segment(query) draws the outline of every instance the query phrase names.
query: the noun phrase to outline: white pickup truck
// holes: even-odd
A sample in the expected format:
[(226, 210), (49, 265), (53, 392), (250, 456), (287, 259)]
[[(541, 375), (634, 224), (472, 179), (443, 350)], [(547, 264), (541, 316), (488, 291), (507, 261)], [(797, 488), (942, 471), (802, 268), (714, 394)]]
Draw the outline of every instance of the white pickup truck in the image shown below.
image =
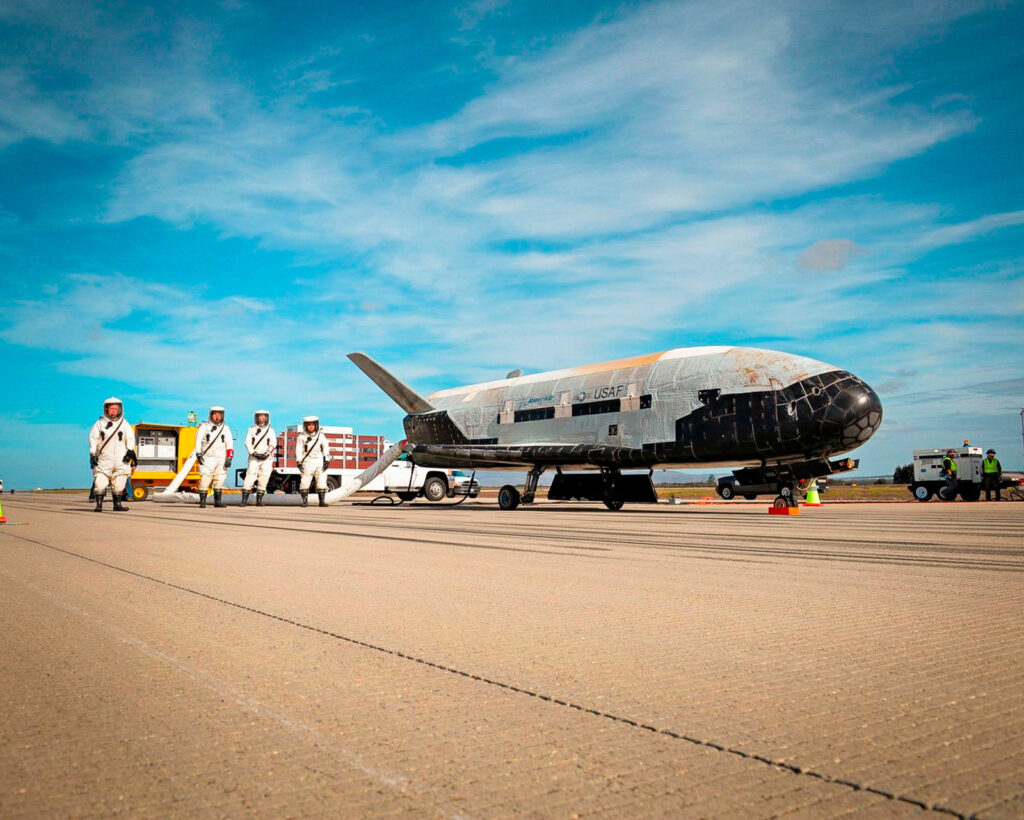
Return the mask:
[[(407, 454), (403, 454), (372, 481), (362, 487), (360, 491), (394, 495), (404, 501), (422, 497), (431, 502), (466, 495), (474, 499), (479, 493), (480, 485), (469, 473), (458, 470), (419, 467), (412, 464)], [(268, 492), (298, 493), (300, 473), (298, 467), (279, 467), (274, 470), (268, 483)], [(359, 469), (332, 468), (325, 472), (328, 490), (335, 490), (359, 476), (363, 471)], [(245, 475), (245, 468), (235, 470), (235, 486), (241, 486)]]

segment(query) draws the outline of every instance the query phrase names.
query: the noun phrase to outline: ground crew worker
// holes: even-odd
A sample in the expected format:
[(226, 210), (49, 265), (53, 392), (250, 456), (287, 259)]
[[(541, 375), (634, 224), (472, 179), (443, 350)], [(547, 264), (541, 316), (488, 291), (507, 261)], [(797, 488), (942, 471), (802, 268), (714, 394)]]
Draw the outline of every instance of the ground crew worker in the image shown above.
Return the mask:
[(939, 474), (946, 478), (946, 485), (943, 497), (946, 500), (954, 500), (958, 487), (957, 474), (958, 470), (955, 458), (955, 451), (952, 449), (948, 449), (945, 457), (942, 462), (942, 467)]
[(1001, 501), (1001, 464), (996, 457), (996, 451), (990, 448), (987, 452), (987, 456), (982, 462), (982, 469), (983, 487), (985, 491), (985, 498), (986, 502), (991, 500), (991, 492), (995, 490), (996, 501)]
[(93, 471), (93, 488), (95, 503), (94, 511), (101, 513), (107, 487), (111, 487), (114, 511), (127, 511), (125, 484), (137, 462), (135, 434), (131, 424), (124, 419), (123, 404), (119, 398), (111, 397), (103, 402), (103, 414), (94, 424), (89, 433), (90, 465)]
[(227, 472), (233, 457), (233, 437), (230, 429), (225, 422), (225, 409), (220, 406), (212, 406), (209, 411), (209, 418), (198, 426), (196, 434), (195, 456), (200, 469), (200, 481), (199, 485), (200, 507), (205, 509), (207, 502), (207, 493), (212, 483), (214, 494), (214, 507), (225, 507), (222, 498), (222, 491)]
[(270, 411), (260, 409), (254, 412), (254, 423), (246, 434), (245, 443), (249, 458), (241, 495), (241, 506), (246, 506), (254, 484), (256, 491), (256, 506), (262, 506), (269, 479), (273, 469), (273, 457), (277, 447), (277, 434), (270, 425)]
[(308, 500), (308, 492), (311, 481), (315, 478), (317, 494), (319, 499), (319, 506), (324, 507), (328, 506), (325, 501), (326, 487), (325, 473), (330, 463), (330, 453), (329, 444), (320, 427), (318, 416), (308, 416), (303, 418), (303, 431), (296, 440), (296, 458), (301, 471), (300, 486), (301, 506), (306, 507)]

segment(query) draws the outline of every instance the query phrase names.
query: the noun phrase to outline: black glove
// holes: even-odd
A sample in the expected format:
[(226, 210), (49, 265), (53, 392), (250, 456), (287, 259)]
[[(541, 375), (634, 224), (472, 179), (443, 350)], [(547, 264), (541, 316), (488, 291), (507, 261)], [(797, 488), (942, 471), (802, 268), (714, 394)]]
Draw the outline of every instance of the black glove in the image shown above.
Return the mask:
[(325, 459), (323, 463), (323, 469), (325, 470), (329, 469), (330, 461), (330, 459)]
[(232, 457), (228, 456), (225, 460), (224, 464), (225, 468), (230, 468), (232, 463)]
[(204, 463), (204, 459), (202, 455), (197, 455), (196, 457), (196, 461), (198, 465), (202, 466)]
[(95, 469), (98, 464), (99, 459), (97, 455), (90, 454), (90, 468)]
[(123, 458), (123, 463), (129, 464), (133, 467), (137, 466), (138, 461), (136, 453), (134, 450), (127, 450)]

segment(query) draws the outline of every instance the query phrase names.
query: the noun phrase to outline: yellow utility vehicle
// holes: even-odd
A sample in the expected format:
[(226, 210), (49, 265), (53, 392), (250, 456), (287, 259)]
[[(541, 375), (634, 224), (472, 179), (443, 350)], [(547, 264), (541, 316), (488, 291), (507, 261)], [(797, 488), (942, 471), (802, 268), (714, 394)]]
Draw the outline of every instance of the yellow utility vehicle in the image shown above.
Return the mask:
[[(137, 446), (138, 464), (131, 477), (132, 499), (138, 501), (146, 500), (151, 493), (169, 485), (188, 458), (194, 452), (197, 428), (193, 426), (141, 423), (134, 425)], [(194, 464), (181, 485), (182, 490), (197, 490), (199, 479), (198, 466)]]

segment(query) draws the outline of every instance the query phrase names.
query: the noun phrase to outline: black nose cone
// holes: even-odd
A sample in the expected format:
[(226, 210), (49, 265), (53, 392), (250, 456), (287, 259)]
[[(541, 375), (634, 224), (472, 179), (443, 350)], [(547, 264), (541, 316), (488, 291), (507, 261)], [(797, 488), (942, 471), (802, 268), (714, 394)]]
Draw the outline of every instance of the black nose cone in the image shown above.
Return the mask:
[(840, 451), (850, 450), (866, 442), (880, 426), (882, 419), (882, 405), (876, 392), (860, 379), (850, 373), (842, 372), (837, 379), (834, 390), (823, 392), (822, 397), (828, 400), (821, 411), (822, 416), (823, 432)]

